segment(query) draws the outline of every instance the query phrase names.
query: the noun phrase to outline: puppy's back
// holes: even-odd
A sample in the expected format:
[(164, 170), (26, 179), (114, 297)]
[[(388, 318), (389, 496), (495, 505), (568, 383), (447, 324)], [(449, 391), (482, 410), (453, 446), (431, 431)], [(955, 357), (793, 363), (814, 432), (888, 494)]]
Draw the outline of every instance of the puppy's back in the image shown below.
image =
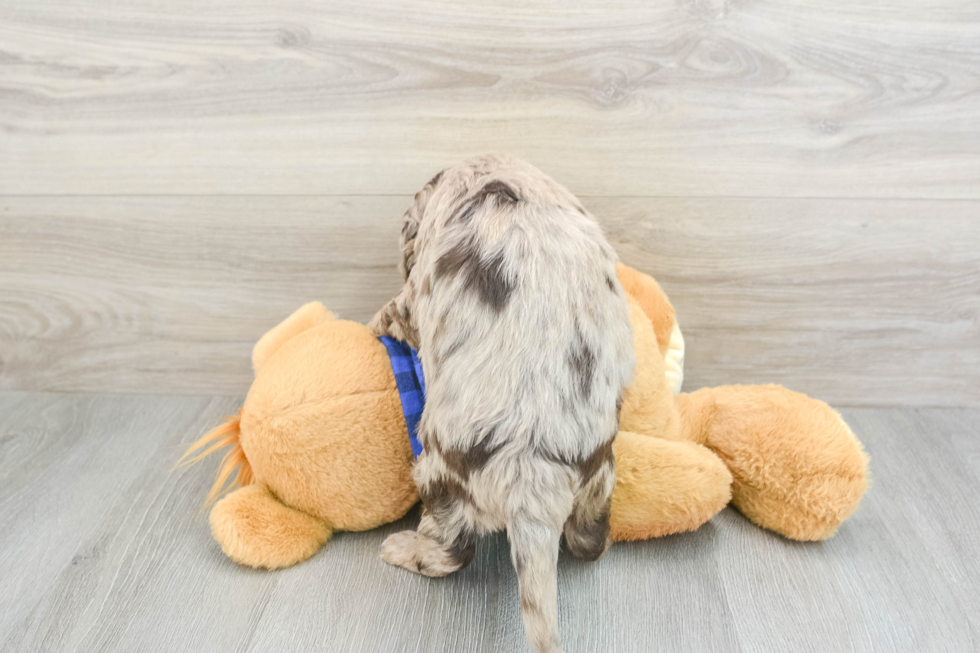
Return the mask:
[(451, 428), (439, 437), (459, 447), (473, 446), (490, 427), (498, 429), (504, 455), (511, 446), (522, 456), (532, 443), (539, 454), (568, 457), (592, 450), (617, 432), (616, 401), (632, 374), (633, 354), (628, 308), (615, 273), (615, 255), (596, 223), (568, 192), (522, 170), (508, 167), (496, 171), (467, 192), (441, 222), (433, 222), (431, 246), (422, 248), (418, 268), (431, 271), (417, 283), (421, 291), (416, 303), (420, 350), (427, 373), (429, 414)]
[(481, 159), (446, 172), (428, 199), (427, 218), (419, 221), (414, 254), (415, 321), (427, 380), (427, 405), (420, 427), (426, 449), (433, 451), (416, 469), (420, 487), (449, 478), (466, 488), (459, 508), (477, 532), (507, 528), (520, 585), (523, 617), (530, 640), (537, 651), (559, 651), (557, 631), (556, 564), (562, 529), (573, 553), (592, 560), (605, 550), (608, 527), (608, 504), (614, 481), (613, 439), (618, 431), (618, 407), (633, 370), (632, 336), (627, 303), (615, 273), (616, 256), (596, 223), (568, 191), (529, 165), (506, 159)]

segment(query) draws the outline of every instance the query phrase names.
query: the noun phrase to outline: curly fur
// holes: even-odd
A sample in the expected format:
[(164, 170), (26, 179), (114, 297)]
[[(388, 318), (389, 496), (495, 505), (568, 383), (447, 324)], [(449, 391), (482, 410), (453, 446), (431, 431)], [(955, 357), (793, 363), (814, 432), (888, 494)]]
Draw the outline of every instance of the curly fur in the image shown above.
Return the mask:
[(618, 431), (619, 407), (635, 368), (629, 308), (616, 274), (616, 256), (596, 222), (571, 193), (531, 165), (502, 155), (473, 158), (438, 174), (419, 192), (405, 217), (402, 233), (404, 288), (372, 321), (371, 328), (415, 345), (427, 373), (427, 401), (419, 429), (425, 451), (413, 471), (424, 507), (419, 530), (394, 535), (383, 544), (383, 559), (428, 576), (441, 576), (465, 566), (473, 557), (475, 534), (507, 527), (519, 580), (523, 614), (529, 638), (536, 651), (560, 651), (557, 629), (556, 566), (561, 534), (572, 554), (591, 561), (601, 556), (608, 544), (610, 499), (615, 481), (613, 441)]

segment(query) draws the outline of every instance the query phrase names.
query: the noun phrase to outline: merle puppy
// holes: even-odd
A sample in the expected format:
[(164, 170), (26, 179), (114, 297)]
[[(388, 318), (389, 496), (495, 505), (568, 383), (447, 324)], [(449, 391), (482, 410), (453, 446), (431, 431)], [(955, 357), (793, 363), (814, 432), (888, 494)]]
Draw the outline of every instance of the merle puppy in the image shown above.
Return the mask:
[(418, 433), (424, 449), (413, 471), (424, 508), (418, 530), (394, 534), (384, 541), (381, 557), (387, 562), (429, 576), (442, 576), (463, 568), (473, 559), (477, 534), (506, 528), (517, 573), (526, 632), (535, 651), (560, 652), (557, 624), (557, 559), (562, 532), (571, 554), (590, 561), (602, 556), (608, 544), (610, 499), (616, 478), (612, 444), (618, 429), (619, 407), (635, 366), (628, 305), (615, 273), (616, 256), (596, 222), (569, 191), (527, 163), (504, 156), (476, 157), (439, 173), (418, 194), (405, 216), (401, 240), (406, 286), (370, 323), (376, 332), (406, 341), (418, 350), (426, 374), (427, 398)]

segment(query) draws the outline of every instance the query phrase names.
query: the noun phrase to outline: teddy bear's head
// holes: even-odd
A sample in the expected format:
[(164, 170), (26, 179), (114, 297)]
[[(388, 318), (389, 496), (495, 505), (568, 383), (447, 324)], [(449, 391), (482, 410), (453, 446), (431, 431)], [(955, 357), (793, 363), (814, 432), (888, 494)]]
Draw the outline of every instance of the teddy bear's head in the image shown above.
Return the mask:
[(284, 504), (325, 520), (335, 530), (364, 530), (399, 518), (418, 500), (411, 474), (412, 456), (396, 384), (385, 348), (365, 325), (334, 318), (317, 303), (308, 312), (320, 311), (318, 319), (304, 319), (305, 328), (261, 352), (268, 341), (264, 339), (256, 346), (255, 367), (256, 377), (240, 414), (241, 445), (256, 480), (266, 485)]

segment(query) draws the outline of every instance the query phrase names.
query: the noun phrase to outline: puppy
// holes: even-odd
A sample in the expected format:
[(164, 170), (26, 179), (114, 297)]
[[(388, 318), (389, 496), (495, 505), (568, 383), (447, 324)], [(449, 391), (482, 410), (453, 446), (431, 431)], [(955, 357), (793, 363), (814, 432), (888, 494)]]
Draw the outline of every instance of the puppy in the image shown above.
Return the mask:
[(557, 626), (557, 560), (562, 532), (571, 553), (584, 560), (597, 560), (608, 546), (610, 500), (616, 477), (612, 445), (618, 431), (619, 407), (635, 366), (628, 304), (615, 272), (616, 255), (593, 218), (567, 189), (527, 163), (504, 156), (483, 156), (440, 172), (418, 193), (403, 222), (401, 267), (407, 281), (402, 290), (370, 323), (376, 332), (403, 340), (417, 348), (426, 375), (427, 397), (418, 432), (424, 449), (413, 471), (423, 506), (419, 530), (394, 534), (383, 542), (381, 556), (387, 563), (429, 576), (443, 576), (464, 567), (474, 558), (476, 535), (506, 527), (518, 580), (525, 629), (535, 652), (561, 651)]

